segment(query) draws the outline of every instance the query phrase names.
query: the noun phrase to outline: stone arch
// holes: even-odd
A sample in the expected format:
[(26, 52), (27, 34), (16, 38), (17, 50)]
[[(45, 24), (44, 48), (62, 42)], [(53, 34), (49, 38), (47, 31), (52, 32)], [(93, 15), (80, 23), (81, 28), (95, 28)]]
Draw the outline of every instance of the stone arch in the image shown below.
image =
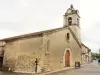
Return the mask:
[(68, 25), (71, 25), (72, 23), (72, 18), (70, 17), (68, 17)]
[[(71, 48), (66, 48), (64, 52), (63, 61), (63, 65), (66, 67), (70, 67), (72, 64), (72, 53), (70, 49)], [(67, 55), (68, 52), (69, 55)], [(70, 58), (69, 59), (69, 60), (66, 59)], [(67, 56), (67, 57), (66, 58), (66, 56)]]

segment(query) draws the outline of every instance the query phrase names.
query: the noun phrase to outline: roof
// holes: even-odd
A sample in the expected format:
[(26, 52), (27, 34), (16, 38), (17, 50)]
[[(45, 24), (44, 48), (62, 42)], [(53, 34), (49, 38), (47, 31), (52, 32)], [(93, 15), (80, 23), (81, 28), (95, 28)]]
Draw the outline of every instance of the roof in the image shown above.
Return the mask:
[(17, 36), (5, 38), (4, 39), (0, 39), (0, 41), (7, 41), (15, 39), (28, 37), (33, 36), (40, 35), (44, 33), (52, 32), (58, 30), (65, 28), (63, 27), (59, 27), (61, 28), (57, 28), (48, 30), (36, 32), (27, 34)]
[(72, 35), (76, 41), (80, 48), (81, 48), (81, 45), (79, 41), (74, 33), (70, 27), (68, 27), (69, 31), (73, 34)]
[(83, 46), (89, 50), (90, 52), (91, 50), (92, 49), (88, 49), (90, 48), (85, 45), (86, 44), (81, 43), (82, 45)]
[(65, 27), (62, 27), (48, 30), (38, 32), (27, 34), (16, 36), (2, 39), (0, 41), (6, 41), (4, 42), (17, 39), (22, 38), (31, 37), (32, 36), (43, 35), (43, 33), (45, 33), (57, 31), (63, 29), (68, 28), (69, 30), (72, 34), (72, 35), (76, 41), (80, 48), (81, 48), (81, 45), (74, 33), (69, 26)]

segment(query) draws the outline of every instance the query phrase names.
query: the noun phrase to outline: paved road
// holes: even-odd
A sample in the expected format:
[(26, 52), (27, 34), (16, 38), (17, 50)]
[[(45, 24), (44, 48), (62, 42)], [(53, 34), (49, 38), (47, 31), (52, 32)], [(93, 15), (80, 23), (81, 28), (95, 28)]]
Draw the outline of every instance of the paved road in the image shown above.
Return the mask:
[(61, 71), (56, 73), (48, 74), (45, 75), (100, 75), (100, 63), (99, 65), (97, 61), (93, 61), (95, 62), (88, 64), (84, 66), (80, 69), (75, 69), (67, 71)]
[[(80, 69), (73, 69), (69, 70), (65, 71), (67, 70), (63, 71), (62, 71), (50, 74), (41, 74), (44, 75), (100, 75), (100, 63), (99, 65), (97, 61), (93, 61), (95, 62), (88, 64), (84, 66)], [(0, 71), (0, 75), (35, 75), (33, 74), (28, 74), (18, 73), (6, 72)], [(37, 75), (38, 75), (38, 74), (37, 73)]]

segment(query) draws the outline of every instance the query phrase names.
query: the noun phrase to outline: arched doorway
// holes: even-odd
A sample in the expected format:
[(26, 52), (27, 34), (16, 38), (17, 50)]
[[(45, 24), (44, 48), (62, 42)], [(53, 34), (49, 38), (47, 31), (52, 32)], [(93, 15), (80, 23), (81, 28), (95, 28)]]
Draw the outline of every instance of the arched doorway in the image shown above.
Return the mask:
[(69, 67), (70, 65), (70, 54), (69, 50), (67, 50), (65, 56), (65, 66)]

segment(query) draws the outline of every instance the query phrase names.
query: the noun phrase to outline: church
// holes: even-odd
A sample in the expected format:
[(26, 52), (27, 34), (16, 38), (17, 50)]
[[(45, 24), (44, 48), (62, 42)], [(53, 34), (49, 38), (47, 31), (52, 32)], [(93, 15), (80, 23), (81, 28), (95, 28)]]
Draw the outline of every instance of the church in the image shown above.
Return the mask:
[(36, 72), (52, 71), (57, 69), (61, 69), (67, 67), (73, 67), (75, 66), (75, 62), (79, 62), (82, 63), (81, 59), (82, 59), (81, 53), (82, 49), (81, 34), (80, 22), (80, 18), (79, 11), (74, 9), (73, 5), (71, 5), (68, 9), (63, 16), (63, 25), (62, 27), (49, 30), (42, 31), (38, 32), (21, 35), (12, 37), (6, 38), (0, 40), (0, 59), (2, 66), (6, 68), (10, 68), (11, 71), (18, 72), (33, 72), (38, 71)]

